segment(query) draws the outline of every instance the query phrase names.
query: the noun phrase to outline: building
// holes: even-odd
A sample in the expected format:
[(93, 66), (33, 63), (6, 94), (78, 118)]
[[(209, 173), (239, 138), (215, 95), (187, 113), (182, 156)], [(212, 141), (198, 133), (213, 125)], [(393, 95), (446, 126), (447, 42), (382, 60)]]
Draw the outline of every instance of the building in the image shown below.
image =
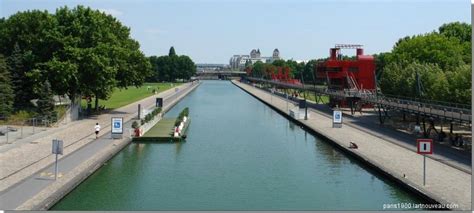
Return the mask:
[[(337, 91), (364, 92), (374, 93), (376, 89), (375, 70), (375, 64), (374, 57), (370, 55), (364, 55), (362, 45), (346, 45), (340, 44), (330, 49), (330, 58), (324, 62), (318, 64), (316, 70), (316, 77), (320, 79), (325, 79), (328, 85), (328, 89)], [(340, 54), (340, 49), (356, 49), (356, 58), (352, 60), (346, 60), (342, 59), (342, 54)], [(339, 100), (331, 96), (330, 101), (332, 105), (347, 106), (350, 102), (354, 101), (352, 97), (350, 98)]]
[(224, 64), (214, 64), (202, 63), (200, 64), (196, 64), (196, 68), (197, 72), (212, 71), (220, 71), (225, 70), (229, 68), (228, 65)]
[(262, 57), (259, 49), (252, 49), (249, 55), (235, 55), (231, 57), (229, 62), (231, 70), (232, 69), (243, 69), (247, 63), (248, 62), (252, 64), (256, 63), (256, 62), (260, 61), (264, 63), (271, 63), (276, 60), (281, 59), (279, 50), (277, 49), (274, 50), (272, 56), (268, 57)]

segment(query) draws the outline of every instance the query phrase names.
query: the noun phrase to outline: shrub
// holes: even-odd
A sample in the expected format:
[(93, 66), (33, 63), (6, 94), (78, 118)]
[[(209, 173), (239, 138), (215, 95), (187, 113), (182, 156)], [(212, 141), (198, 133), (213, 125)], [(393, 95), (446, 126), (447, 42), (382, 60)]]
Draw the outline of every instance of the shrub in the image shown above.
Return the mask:
[(145, 123), (145, 122), (142, 118), (141, 120), (141, 125), (144, 125)]
[(187, 117), (189, 114), (189, 108), (187, 107), (181, 111), (175, 122), (175, 126), (179, 126), (182, 121), (185, 115)]
[(139, 127), (139, 125), (137, 121), (134, 121), (132, 124), (132, 128), (135, 129)]

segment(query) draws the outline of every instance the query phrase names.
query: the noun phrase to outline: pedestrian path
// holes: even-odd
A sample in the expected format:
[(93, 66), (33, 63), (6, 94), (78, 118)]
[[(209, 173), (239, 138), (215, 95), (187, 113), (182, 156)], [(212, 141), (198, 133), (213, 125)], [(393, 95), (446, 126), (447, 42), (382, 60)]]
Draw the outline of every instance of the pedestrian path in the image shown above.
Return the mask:
[[(64, 151), (66, 155), (95, 140), (95, 136), (93, 127), (97, 121), (101, 126), (104, 131), (101, 131), (99, 136), (104, 135), (110, 128), (110, 119), (114, 116), (124, 117), (124, 123), (132, 118), (137, 116), (137, 105), (140, 104), (146, 108), (154, 106), (156, 97), (164, 97), (173, 99), (174, 95), (178, 95), (186, 88), (190, 86), (189, 84), (184, 84), (179, 86), (178, 92), (173, 88), (156, 95), (149, 97), (110, 112), (110, 113), (101, 115), (94, 118), (79, 120), (49, 132), (47, 131), (25, 139), (8, 147), (5, 147), (0, 150), (0, 193), (16, 183), (30, 176), (35, 172), (54, 162), (54, 157), (51, 153), (51, 141), (54, 139), (60, 139), (64, 141)], [(127, 131), (125, 134), (129, 134)]]
[[(345, 124), (350, 125), (355, 128), (396, 144), (415, 152), (417, 151), (416, 142), (417, 137), (416, 136), (385, 127), (378, 124), (377, 118), (369, 116), (353, 116), (343, 111)], [(459, 169), (467, 173), (471, 174), (472, 157), (470, 152), (459, 150), (449, 146), (441, 144), (436, 144), (436, 152), (428, 157), (431, 158)], [(332, 109), (331, 109), (325, 105), (317, 104), (311, 101), (307, 101), (309, 106), (308, 110), (318, 113), (327, 117), (328, 118), (332, 118)], [(296, 98), (289, 98), (289, 104), (297, 104), (300, 99)], [(285, 97), (284, 94), (280, 94), (276, 92), (280, 97)]]
[[(350, 125), (345, 125), (341, 128), (332, 128), (332, 119), (323, 114), (309, 110), (309, 120), (298, 120), (303, 124), (334, 142), (348, 152), (360, 157), (364, 161), (378, 168), (397, 180), (425, 195), (432, 198), (442, 204), (453, 204), (449, 207), (459, 210), (466, 210), (471, 209), (471, 175), (458, 169), (441, 162), (428, 158), (426, 160), (426, 185), (423, 187), (423, 157), (413, 151), (392, 143), (382, 138), (361, 130)], [(284, 98), (276, 96), (257, 88), (236, 81), (232, 81), (239, 87), (275, 108), (281, 112), (287, 114), (287, 102)], [(348, 146), (351, 141), (358, 145), (359, 149), (349, 149)]]
[[(74, 177), (82, 173), (87, 172), (88, 167), (83, 165), (95, 163), (100, 159), (104, 158), (104, 154), (109, 156), (111, 152), (107, 150), (113, 150), (115, 146), (123, 146), (127, 144), (131, 141), (130, 135), (124, 134), (123, 140), (115, 140), (111, 139), (110, 131), (106, 130), (101, 135), (99, 139), (93, 140), (89, 143), (61, 157), (59, 161), (59, 168), (60, 174), (57, 181), (54, 180), (54, 165), (50, 165), (36, 171), (31, 175), (22, 181), (17, 183), (0, 193), (0, 209), (10, 210), (19, 208), (23, 210), (31, 210), (28, 206), (39, 202), (40, 203), (52, 196), (62, 196), (56, 191), (58, 183), (65, 184), (76, 184), (74, 180), (81, 177)], [(197, 85), (186, 85), (181, 86), (178, 92), (165, 92), (158, 95), (164, 98), (164, 102), (163, 111), (166, 111), (182, 98)], [(148, 98), (139, 102), (144, 106), (153, 107), (155, 103), (153, 99)], [(132, 119), (128, 119), (124, 124), (125, 134), (131, 127)], [(135, 113), (130, 112), (129, 117), (135, 117)], [(91, 137), (96, 136), (90, 133)]]

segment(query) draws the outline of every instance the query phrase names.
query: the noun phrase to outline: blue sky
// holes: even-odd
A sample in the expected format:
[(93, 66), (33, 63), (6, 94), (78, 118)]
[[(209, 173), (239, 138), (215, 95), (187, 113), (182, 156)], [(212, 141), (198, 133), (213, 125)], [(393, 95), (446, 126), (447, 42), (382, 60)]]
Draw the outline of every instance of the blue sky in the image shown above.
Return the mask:
[[(466, 0), (359, 0), (315, 0), (311, 1), (295, 0), (223, 0), (93, 0), (62, 0), (0, 0), (0, 17), (7, 17), (19, 11), (38, 9), (54, 12), (56, 8), (65, 5), (73, 7), (79, 4), (102, 10), (117, 17), (122, 23), (131, 28), (132, 37), (140, 42), (142, 51), (148, 56), (167, 54), (170, 46), (174, 46), (178, 54), (187, 54), (197, 63), (228, 63), (230, 57), (235, 54), (249, 54), (252, 49), (260, 48), (263, 56), (270, 56), (274, 48), (278, 48), (282, 57), (289, 59), (302, 60), (327, 57), (330, 47), (337, 43), (348, 43), (363, 44), (367, 54), (390, 51), (397, 40), (407, 35), (421, 34), (435, 30), (444, 23), (458, 21), (470, 23), (470, 2)], [(352, 54), (351, 50), (346, 50), (345, 54)]]

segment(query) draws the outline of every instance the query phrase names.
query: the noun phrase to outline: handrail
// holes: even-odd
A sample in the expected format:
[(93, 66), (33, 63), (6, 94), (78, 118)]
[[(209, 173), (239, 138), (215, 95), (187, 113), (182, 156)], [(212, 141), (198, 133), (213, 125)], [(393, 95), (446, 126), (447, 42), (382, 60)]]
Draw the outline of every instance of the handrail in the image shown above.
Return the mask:
[[(452, 106), (452, 104), (443, 104), (444, 102), (433, 101), (421, 99), (405, 99), (390, 95), (381, 94), (374, 90), (365, 89), (361, 90), (350, 89), (340, 90), (325, 88), (318, 88), (312, 85), (292, 84), (271, 80), (260, 79), (260, 78), (247, 77), (247, 79), (254, 81), (270, 83), (270, 84), (282, 86), (290, 88), (313, 91), (323, 94), (340, 97), (358, 97), (363, 101), (377, 104), (381, 104), (392, 107), (402, 108), (408, 110), (416, 110), (409, 108), (415, 107), (417, 111), (434, 115), (439, 115), (439, 113), (443, 112), (443, 116), (447, 117), (447, 113), (449, 113), (453, 119), (466, 120), (471, 121), (471, 118), (466, 118), (462, 116), (471, 115), (471, 109), (466, 107), (467, 105), (459, 104)], [(456, 113), (457, 118), (456, 119), (453, 113)]]

